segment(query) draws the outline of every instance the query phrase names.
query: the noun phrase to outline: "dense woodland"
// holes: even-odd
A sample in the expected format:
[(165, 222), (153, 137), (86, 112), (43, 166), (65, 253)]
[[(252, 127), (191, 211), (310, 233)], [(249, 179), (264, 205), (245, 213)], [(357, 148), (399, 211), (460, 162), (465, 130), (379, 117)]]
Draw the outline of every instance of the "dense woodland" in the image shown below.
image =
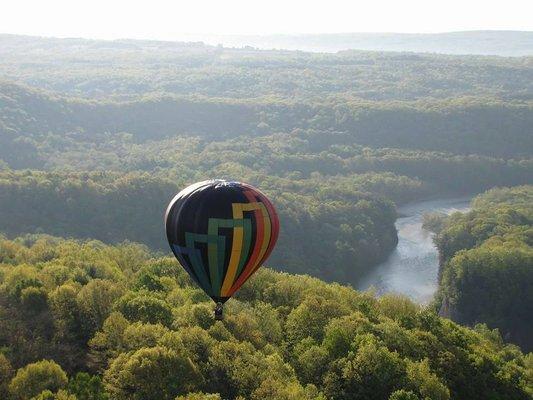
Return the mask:
[(38, 232), (97, 239), (113, 243), (128, 239), (148, 244), (152, 249), (166, 249), (159, 223), (164, 206), (174, 192), (192, 182), (214, 177), (249, 181), (269, 194), (281, 212), (282, 239), (270, 262), (273, 267), (344, 282), (355, 282), (359, 273), (384, 259), (396, 244), (394, 205), (441, 194), (479, 192), (495, 186), (531, 183), (533, 176), (533, 116), (531, 100), (533, 71), (530, 58), (514, 58), (359, 52), (326, 54), (213, 47), (195, 43), (39, 39), (4, 35), (0, 39), (0, 72), (5, 79), (0, 85), (0, 230), (11, 236)]
[(506, 339), (521, 344), (522, 348), (530, 351), (533, 347), (532, 333), (533, 329), (533, 270), (533, 186), (523, 186), (509, 189), (494, 189), (476, 198), (473, 202), (473, 210), (465, 214), (454, 214), (446, 221), (436, 240), (441, 259), (441, 275), (440, 290), (438, 301), (441, 306), (441, 314), (450, 317), (458, 322), (473, 325), (480, 322), (486, 323), (493, 328), (498, 328)]
[[(4, 232), (14, 235), (26, 232), (37, 232), (98, 239), (110, 242), (138, 239), (155, 248), (168, 250), (163, 225), (163, 213), (170, 198), (185, 185), (165, 179), (154, 178), (145, 173), (123, 175), (100, 173), (49, 173), (24, 171), (0, 173), (0, 217)], [(396, 244), (396, 232), (394, 226), (396, 214), (393, 204), (390, 200), (358, 190), (357, 186), (372, 185), (387, 187), (390, 180), (391, 191), (402, 183), (393, 176), (372, 174), (354, 177), (351, 182), (355, 187), (344, 192), (336, 192), (336, 185), (323, 183), (319, 178), (300, 182), (297, 194), (283, 188), (295, 186), (290, 181), (279, 179), (260, 187), (274, 197), (283, 225), (279, 242), (271, 262), (291, 272), (307, 273), (344, 282), (354, 274), (381, 260)]]
[[(533, 59), (350, 51), (328, 54), (224, 48), (195, 43), (33, 38), (0, 34), (0, 233), (0, 343), (0, 398), (12, 400), (61, 400), (374, 399), (378, 400), (525, 399), (533, 397), (532, 358), (510, 342), (531, 350), (531, 203), (531, 186), (493, 190), (475, 200), (473, 212), (447, 219), (433, 215), (425, 223), (440, 232), (435, 239), (441, 254), (440, 290), (432, 307), (424, 308), (392, 294), (380, 298), (316, 278), (350, 284), (387, 257), (397, 244), (397, 205), (437, 196), (478, 193), (496, 186), (527, 185), (533, 183)], [(273, 200), (281, 219), (280, 239), (268, 265), (278, 270), (307, 276), (261, 270), (228, 304), (225, 321), (214, 322), (211, 303), (169, 255), (163, 228), (163, 212), (172, 195), (188, 184), (210, 178), (236, 179), (256, 185)], [(436, 311), (465, 326), (440, 317)]]
[(157, 258), (142, 245), (128, 244), (112, 247), (97, 241), (80, 242), (43, 236), (28, 236), (0, 243), (0, 397), (10, 399), (59, 399), (63, 400), (126, 399), (152, 400), (197, 399), (395, 399), (529, 399), (532, 394), (532, 355), (524, 356), (515, 345), (504, 345), (498, 333), (480, 325), (474, 329), (464, 328), (414, 304), (405, 298), (389, 295), (377, 299), (370, 293), (359, 293), (348, 287), (325, 283), (315, 278), (278, 273), (265, 269), (257, 273), (228, 304), (224, 321), (215, 322), (212, 316), (213, 302), (197, 288), (173, 258)]
[(208, 46), (201, 43), (166, 42), (130, 40), (104, 41), (78, 39), (61, 39), (0, 35), (0, 71), (6, 80), (21, 81), (33, 86), (82, 97), (105, 98), (112, 96), (124, 99), (155, 92), (179, 95), (242, 99), (248, 98), (297, 99), (307, 102), (318, 102), (334, 97), (381, 101), (405, 101), (470, 97), (531, 101), (531, 57), (456, 56), (399, 52), (383, 52), (347, 51), (334, 54), (317, 54), (296, 51), (241, 49)]

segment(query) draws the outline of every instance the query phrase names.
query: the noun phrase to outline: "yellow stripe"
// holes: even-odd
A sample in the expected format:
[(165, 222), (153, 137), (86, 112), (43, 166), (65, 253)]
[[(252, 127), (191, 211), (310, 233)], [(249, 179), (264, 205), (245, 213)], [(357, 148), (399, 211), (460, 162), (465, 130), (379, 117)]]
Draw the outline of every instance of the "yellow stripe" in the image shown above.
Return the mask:
[[(237, 270), (241, 255), (243, 242), (243, 234), (244, 230), (243, 227), (235, 227), (233, 231), (232, 250), (227, 272), (221, 289), (221, 296), (227, 296), (235, 280)], [(233, 217), (235, 219), (243, 219), (243, 211), (251, 211), (259, 209), (259, 203), (232, 203)]]
[[(264, 233), (263, 240), (257, 260), (257, 264), (250, 270), (254, 272), (268, 248), (270, 242), (271, 230), (271, 224), (268, 211), (263, 203), (259, 202), (255, 202), (251, 203), (232, 203), (233, 217), (235, 219), (243, 219), (243, 211), (250, 211), (261, 210), (264, 221)], [(232, 250), (227, 272), (221, 289), (221, 296), (227, 296), (234, 283), (236, 278), (236, 274), (242, 251), (243, 239), (243, 227), (235, 227), (233, 233)]]
[[(232, 250), (227, 272), (221, 289), (221, 296), (226, 296), (234, 281), (240, 258), (242, 249), (243, 235), (243, 227), (235, 227), (233, 231)], [(232, 203), (233, 217), (235, 219), (243, 219), (243, 204), (237, 203)]]
[(270, 216), (266, 208), (263, 203), (258, 203), (262, 211), (264, 220), (264, 231), (263, 242), (260, 251), (259, 255), (255, 264), (252, 269), (250, 268), (247, 274), (246, 279), (251, 275), (261, 266), (260, 264), (264, 255), (268, 248), (270, 242), (271, 232), (271, 225)]

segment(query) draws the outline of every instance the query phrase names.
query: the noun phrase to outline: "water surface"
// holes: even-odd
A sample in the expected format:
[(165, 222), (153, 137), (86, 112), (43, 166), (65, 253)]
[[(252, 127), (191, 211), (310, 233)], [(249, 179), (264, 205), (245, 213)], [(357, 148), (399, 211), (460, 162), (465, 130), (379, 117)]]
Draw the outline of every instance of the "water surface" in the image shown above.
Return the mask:
[(403, 294), (420, 303), (426, 303), (430, 301), (437, 288), (438, 262), (438, 255), (437, 250), (432, 240), (432, 233), (422, 228), (422, 215), (429, 212), (439, 212), (449, 214), (458, 211), (464, 212), (468, 210), (471, 197), (441, 199), (412, 203), (399, 208), (398, 212), (400, 216), (396, 222), (399, 241), (396, 248), (387, 260), (370, 271), (357, 283), (357, 289), (365, 290), (373, 286), (379, 295), (389, 292), (393, 292)]

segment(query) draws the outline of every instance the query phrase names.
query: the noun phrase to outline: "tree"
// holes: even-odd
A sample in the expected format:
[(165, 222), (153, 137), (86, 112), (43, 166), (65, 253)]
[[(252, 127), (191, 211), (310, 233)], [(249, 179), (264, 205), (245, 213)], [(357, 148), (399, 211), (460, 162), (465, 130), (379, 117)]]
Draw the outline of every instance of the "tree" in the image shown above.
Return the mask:
[(163, 336), (170, 331), (169, 329), (160, 324), (145, 324), (137, 321), (136, 323), (130, 324), (125, 330), (123, 334), (122, 340), (126, 349), (129, 350), (137, 350), (144, 347), (155, 347)]
[(60, 390), (56, 393), (54, 393), (49, 390), (45, 390), (38, 395), (32, 398), (31, 400), (78, 400), (76, 396), (67, 392), (68, 391)]
[(0, 398), (8, 398), (8, 384), (12, 377), (14, 371), (13, 370), (11, 364), (4, 354), (0, 353)]
[(352, 345), (352, 343), (358, 334), (368, 332), (371, 327), (370, 322), (362, 313), (359, 312), (331, 320), (327, 325), (325, 329), (325, 336), (323, 340), (324, 348), (328, 351), (332, 358), (339, 358), (347, 355)]
[(410, 384), (409, 386), (414, 389), (419, 393), (421, 398), (431, 400), (450, 400), (450, 394), (448, 389), (439, 379), (436, 375), (431, 372), (428, 359), (425, 359), (420, 362), (411, 362), (407, 363), (407, 378)]
[(104, 386), (114, 400), (174, 400), (177, 395), (200, 389), (203, 384), (203, 378), (194, 364), (184, 353), (162, 347), (141, 348), (135, 352), (123, 353), (114, 360), (104, 375)]
[(121, 351), (125, 350), (125, 346), (123, 337), (124, 333), (128, 326), (128, 322), (123, 315), (117, 312), (113, 312), (106, 320), (103, 325), (102, 330), (96, 333), (95, 335), (88, 343), (91, 350), (89, 356), (89, 365), (96, 371), (103, 371), (107, 367), (108, 361), (117, 356)]
[(118, 300), (115, 308), (122, 313), (129, 321), (139, 321), (154, 324), (160, 323), (165, 326), (170, 326), (173, 319), (172, 309), (166, 302), (152, 295), (144, 294), (131, 293)]
[(67, 342), (72, 342), (76, 343), (82, 340), (82, 324), (78, 305), (76, 301), (76, 297), (78, 289), (72, 285), (68, 284), (64, 284), (53, 291), (50, 295), (50, 305), (54, 318), (54, 324), (56, 327), (56, 335), (63, 340)]
[(38, 313), (46, 309), (48, 305), (47, 302), (47, 291), (43, 288), (31, 287), (27, 287), (21, 291), (20, 300), (22, 304), (27, 311), (31, 313)]
[(457, 213), (448, 218), (442, 231), (437, 235), (436, 240), (441, 260), (439, 294), (437, 301), (442, 315), (464, 324), (486, 323), (490, 328), (498, 328), (506, 340), (519, 344), (526, 351), (533, 347), (533, 341), (529, 333), (533, 328), (533, 324), (529, 316), (532, 312), (533, 297), (531, 287), (533, 283), (533, 273), (530, 267), (533, 262), (533, 249), (531, 245), (530, 232), (533, 219), (533, 185), (520, 187), (495, 189), (479, 196), (473, 202), (474, 207), (470, 212), (463, 214)]
[(321, 341), (324, 334), (323, 327), (329, 320), (347, 313), (347, 309), (337, 302), (322, 298), (313, 296), (306, 299), (296, 308), (289, 314), (286, 324), (287, 336), (290, 342), (295, 344), (299, 341), (309, 336), (318, 341)]
[(405, 365), (397, 353), (393, 353), (371, 341), (361, 346), (356, 353), (350, 353), (347, 358), (342, 358), (335, 362), (331, 370), (325, 378), (326, 395), (339, 400), (361, 398), (372, 400), (387, 399), (393, 391), (402, 387), (405, 381)]
[(300, 379), (304, 383), (312, 383), (316, 385), (321, 385), (323, 381), (323, 377), (326, 371), (326, 367), (331, 359), (327, 349), (322, 346), (315, 345), (313, 340), (311, 338), (307, 338), (296, 345), (293, 352), (296, 358), (294, 363), (296, 372)]
[(224, 398), (234, 398), (240, 395), (248, 399), (264, 378), (265, 374), (269, 374), (268, 363), (265, 356), (259, 352), (257, 352), (251, 344), (247, 342), (220, 342), (215, 344), (210, 353), (208, 365), (209, 377), (206, 383), (210, 392), (219, 393)]
[(91, 337), (102, 325), (111, 312), (114, 302), (121, 296), (122, 292), (121, 288), (114, 283), (110, 281), (99, 279), (93, 279), (78, 292), (77, 297), (77, 301), (83, 323), (87, 337)]
[(9, 391), (14, 399), (21, 400), (26, 400), (37, 395), (46, 389), (55, 392), (60, 389), (65, 388), (68, 382), (67, 376), (60, 366), (53, 361), (49, 360), (45, 360), (30, 364), (25, 367), (18, 370), (15, 376), (11, 381), (9, 385)]
[(72, 378), (70, 380), (68, 384), (68, 392), (75, 396), (77, 400), (108, 400), (109, 396), (105, 393), (101, 378), (97, 376), (92, 376), (87, 373), (79, 372)]
[(403, 389), (394, 392), (389, 396), (389, 400), (419, 400), (419, 397), (411, 391), (407, 391)]
[(253, 393), (251, 399), (256, 400), (312, 400), (298, 381), (288, 382), (284, 382), (274, 378), (266, 378), (261, 384)]
[(219, 394), (208, 394), (201, 392), (197, 392), (195, 393), (189, 393), (186, 395), (176, 397), (176, 399), (174, 400), (222, 400), (222, 399)]
[(216, 341), (207, 331), (197, 326), (188, 327), (180, 328), (178, 332), (172, 332), (160, 337), (158, 342), (162, 345), (169, 348), (183, 348), (187, 353), (191, 360), (199, 365), (203, 365), (208, 362), (209, 357), (211, 350), (215, 345)]

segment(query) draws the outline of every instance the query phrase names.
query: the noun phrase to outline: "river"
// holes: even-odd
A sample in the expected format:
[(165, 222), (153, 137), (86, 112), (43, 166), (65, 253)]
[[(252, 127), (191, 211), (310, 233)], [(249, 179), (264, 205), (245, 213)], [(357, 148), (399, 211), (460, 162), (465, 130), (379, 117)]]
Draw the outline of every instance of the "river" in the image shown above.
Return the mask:
[(358, 282), (357, 289), (364, 290), (374, 287), (378, 295), (390, 292), (406, 295), (418, 303), (426, 304), (431, 300), (437, 288), (438, 262), (438, 253), (432, 239), (433, 234), (422, 228), (422, 215), (429, 212), (439, 212), (449, 214), (458, 211), (468, 211), (471, 197), (460, 197), (425, 201), (407, 204), (398, 209), (399, 217), (396, 222), (399, 240), (396, 248), (385, 262), (377, 266)]

